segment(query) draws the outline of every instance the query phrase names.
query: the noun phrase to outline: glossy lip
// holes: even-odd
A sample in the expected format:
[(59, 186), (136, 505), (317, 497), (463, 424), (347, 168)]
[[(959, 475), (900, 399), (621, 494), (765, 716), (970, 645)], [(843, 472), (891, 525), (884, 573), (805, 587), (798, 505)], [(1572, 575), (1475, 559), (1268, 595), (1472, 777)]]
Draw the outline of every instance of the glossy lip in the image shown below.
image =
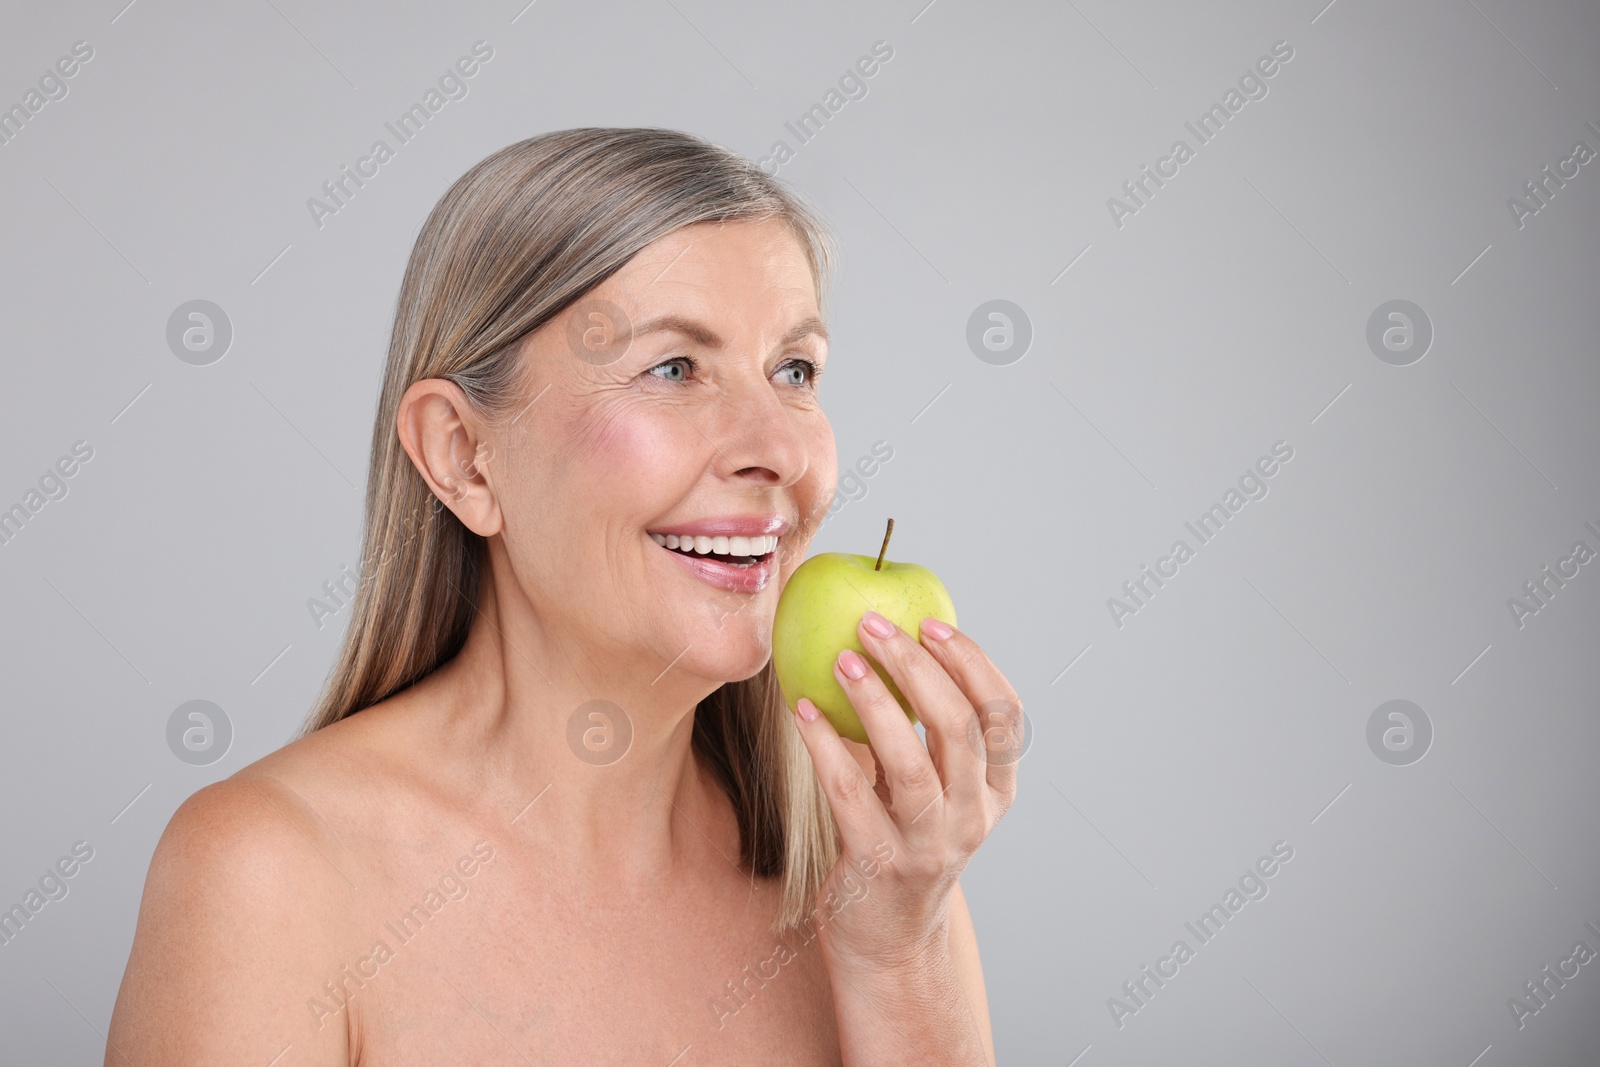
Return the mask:
[[(748, 567), (740, 568), (705, 557), (691, 555), (656, 544), (652, 539), (650, 544), (672, 557), (695, 577), (707, 583), (730, 592), (753, 594), (762, 591), (778, 572), (778, 551), (770, 552)], [(763, 516), (730, 516), (712, 517), (649, 530), (648, 534), (718, 537), (775, 535), (781, 538), (791, 525), (782, 515)]]
[(673, 558), (693, 575), (703, 581), (730, 592), (754, 594), (764, 590), (778, 570), (778, 553), (770, 553), (749, 567), (739, 568), (704, 557), (693, 556), (657, 545), (651, 540), (651, 545)]

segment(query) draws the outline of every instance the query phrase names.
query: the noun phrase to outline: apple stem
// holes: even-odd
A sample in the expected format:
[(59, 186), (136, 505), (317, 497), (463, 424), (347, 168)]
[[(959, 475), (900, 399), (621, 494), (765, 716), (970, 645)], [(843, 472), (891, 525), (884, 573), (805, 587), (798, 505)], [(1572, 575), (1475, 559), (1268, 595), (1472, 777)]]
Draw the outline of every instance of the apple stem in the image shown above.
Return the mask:
[(887, 528), (877, 560), (874, 569), (876, 571), (880, 570), (893, 532), (895, 520), (892, 517), (887, 520)]

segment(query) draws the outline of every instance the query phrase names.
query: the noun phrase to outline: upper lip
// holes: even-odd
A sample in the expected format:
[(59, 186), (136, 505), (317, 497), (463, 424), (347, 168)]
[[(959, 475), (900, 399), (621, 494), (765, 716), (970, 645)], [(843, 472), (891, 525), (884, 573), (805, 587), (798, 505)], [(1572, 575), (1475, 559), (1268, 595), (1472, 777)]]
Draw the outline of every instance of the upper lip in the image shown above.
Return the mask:
[(758, 516), (725, 516), (704, 518), (650, 529), (650, 533), (665, 535), (718, 537), (777, 535), (781, 537), (791, 525), (784, 516), (770, 515)]

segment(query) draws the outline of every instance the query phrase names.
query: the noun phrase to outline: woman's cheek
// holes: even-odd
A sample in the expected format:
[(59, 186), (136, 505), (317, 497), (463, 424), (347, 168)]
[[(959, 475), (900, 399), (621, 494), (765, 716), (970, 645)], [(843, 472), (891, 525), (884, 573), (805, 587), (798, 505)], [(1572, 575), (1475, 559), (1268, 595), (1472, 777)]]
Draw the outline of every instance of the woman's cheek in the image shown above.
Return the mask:
[[(711, 447), (682, 415), (659, 404), (649, 404), (621, 396), (596, 407), (568, 438), (573, 461), (569, 468), (579, 490), (597, 491), (653, 513), (675, 504), (675, 482), (700, 468), (698, 461)], [(663, 496), (672, 497), (653, 507), (646, 503)]]
[(805, 525), (806, 530), (813, 533), (825, 518), (837, 488), (838, 468), (836, 445), (831, 427), (825, 416), (818, 412), (809, 450), (808, 474), (799, 485), (800, 497), (796, 502), (801, 517), (811, 516)]

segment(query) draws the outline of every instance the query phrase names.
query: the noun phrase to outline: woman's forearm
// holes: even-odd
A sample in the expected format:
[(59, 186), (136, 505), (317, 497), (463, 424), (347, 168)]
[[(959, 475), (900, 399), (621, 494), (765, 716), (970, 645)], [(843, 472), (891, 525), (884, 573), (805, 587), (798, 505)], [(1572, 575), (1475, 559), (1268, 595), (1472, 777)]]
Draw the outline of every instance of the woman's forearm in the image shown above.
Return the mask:
[(828, 960), (842, 1060), (846, 1067), (877, 1067), (899, 1064), (915, 1064), (930, 1067), (990, 1067), (979, 1027), (946, 945), (942, 945), (905, 964), (871, 966)]

